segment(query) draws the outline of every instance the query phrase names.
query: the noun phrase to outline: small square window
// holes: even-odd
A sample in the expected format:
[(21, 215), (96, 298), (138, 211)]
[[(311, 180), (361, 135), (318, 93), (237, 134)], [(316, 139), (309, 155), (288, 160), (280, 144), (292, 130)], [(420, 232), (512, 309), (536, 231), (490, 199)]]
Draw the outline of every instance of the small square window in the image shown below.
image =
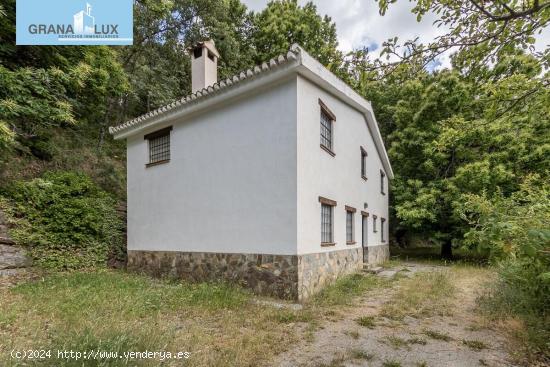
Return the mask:
[(167, 163), (170, 159), (170, 131), (172, 130), (172, 126), (164, 129), (148, 134), (143, 137), (148, 141), (149, 161), (147, 165), (153, 165), (161, 163)]

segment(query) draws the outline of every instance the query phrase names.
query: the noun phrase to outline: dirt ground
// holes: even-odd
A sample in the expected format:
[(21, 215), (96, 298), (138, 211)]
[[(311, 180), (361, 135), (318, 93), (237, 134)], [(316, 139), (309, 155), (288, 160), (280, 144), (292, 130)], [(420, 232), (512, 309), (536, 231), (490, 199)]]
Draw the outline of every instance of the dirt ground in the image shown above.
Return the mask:
[[(303, 341), (287, 352), (280, 355), (272, 362), (272, 366), (381, 366), (385, 367), (426, 366), (440, 367), (503, 366), (513, 366), (506, 351), (506, 340), (482, 320), (475, 312), (475, 302), (477, 293), (490, 275), (488, 270), (476, 269), (449, 269), (444, 267), (414, 263), (403, 263), (396, 269), (385, 270), (377, 276), (394, 277), (396, 272), (410, 277), (419, 272), (450, 271), (450, 276), (454, 284), (454, 294), (450, 313), (446, 315), (429, 315), (425, 317), (414, 317), (406, 316), (400, 320), (393, 320), (382, 316), (382, 312), (389, 302), (393, 300), (399, 289), (399, 281), (393, 287), (377, 290), (363, 296), (353, 306), (341, 310), (336, 318), (324, 321), (311, 338)], [(372, 320), (371, 324), (361, 326), (357, 321), (362, 317)]]

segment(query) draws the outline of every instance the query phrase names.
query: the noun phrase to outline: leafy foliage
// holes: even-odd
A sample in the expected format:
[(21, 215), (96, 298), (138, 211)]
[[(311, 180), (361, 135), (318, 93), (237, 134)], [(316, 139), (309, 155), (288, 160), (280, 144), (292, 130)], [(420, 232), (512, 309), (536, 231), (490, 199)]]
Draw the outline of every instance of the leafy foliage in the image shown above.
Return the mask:
[(288, 0), (284, 1), (270, 1), (265, 9), (255, 16), (255, 27), (253, 37), (253, 41), (257, 51), (256, 62), (260, 63), (280, 54), (286, 53), (293, 43), (298, 43), (322, 63), (330, 69), (335, 69), (341, 64), (342, 54), (337, 50), (338, 46), (336, 28), (330, 17), (326, 16), (322, 17), (318, 14), (316, 6), (311, 2), (306, 3), (303, 7), (299, 6), (297, 0)]
[(49, 172), (38, 178), (28, 181), (20, 181), (12, 184), (5, 194), (8, 200), (8, 214), (16, 226), (11, 234), (17, 242), (28, 246), (36, 264), (45, 268), (62, 269), (74, 269), (105, 265), (109, 255), (118, 252), (122, 244), (122, 222), (115, 209), (116, 201), (109, 195), (100, 189), (85, 175), (72, 172)]
[(550, 185), (548, 181), (535, 174), (527, 177), (518, 190), (508, 197), (499, 192), (492, 196), (470, 194), (462, 213), (472, 227), (465, 235), (467, 245), (488, 250), (491, 254), (493, 259), (499, 266), (502, 281), (515, 289), (518, 295), (518, 301), (513, 307), (524, 312), (536, 312), (543, 316), (550, 315)]

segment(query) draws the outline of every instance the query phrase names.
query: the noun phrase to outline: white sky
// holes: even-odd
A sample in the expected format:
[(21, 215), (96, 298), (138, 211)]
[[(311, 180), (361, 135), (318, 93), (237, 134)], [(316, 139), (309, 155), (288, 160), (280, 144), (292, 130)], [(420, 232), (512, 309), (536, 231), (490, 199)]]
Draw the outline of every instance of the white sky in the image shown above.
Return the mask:
[[(374, 0), (313, 0), (320, 14), (330, 16), (336, 24), (340, 49), (345, 52), (367, 45), (375, 57), (379, 54), (373, 49), (378, 47), (389, 38), (397, 36), (401, 42), (419, 37), (420, 42), (429, 42), (435, 37), (444, 33), (444, 29), (433, 26), (433, 21), (437, 18), (432, 15), (425, 16), (421, 22), (416, 22), (416, 16), (410, 12), (414, 4), (408, 1), (402, 0), (390, 5), (385, 17), (378, 14), (378, 3)], [(542, 34), (537, 36), (537, 49), (542, 50), (550, 44), (550, 26)], [(242, 0), (251, 10), (260, 11), (267, 5), (268, 0)], [(444, 55), (439, 59), (442, 68), (450, 65), (448, 55)], [(299, 0), (299, 5), (304, 5), (308, 0)]]

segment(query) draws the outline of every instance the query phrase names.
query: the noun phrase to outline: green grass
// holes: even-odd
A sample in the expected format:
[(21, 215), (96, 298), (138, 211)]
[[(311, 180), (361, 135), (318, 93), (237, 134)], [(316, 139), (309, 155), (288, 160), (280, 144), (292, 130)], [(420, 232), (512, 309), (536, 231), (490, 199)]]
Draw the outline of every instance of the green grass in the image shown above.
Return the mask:
[(439, 272), (429, 272), (417, 273), (413, 278), (401, 280), (399, 289), (383, 309), (381, 315), (393, 320), (403, 320), (404, 316), (417, 317), (424, 317), (434, 315), (446, 315), (452, 306), (453, 296), (455, 295), (456, 289), (451, 281), (449, 272), (437, 271)]
[(431, 330), (428, 329), (423, 331), (424, 334), (432, 339), (448, 342), (454, 339), (447, 334), (438, 332), (439, 331)]
[(411, 344), (426, 345), (427, 343), (427, 341), (425, 339), (417, 337), (412, 337), (407, 340), (407, 343)]
[(382, 367), (400, 367), (402, 366), (400, 362), (393, 360), (386, 360), (382, 363)]
[(392, 335), (390, 336), (384, 337), (384, 338), (380, 340), (384, 343), (389, 345), (395, 349), (402, 349), (400, 348), (410, 349), (408, 341), (400, 337), (399, 337)]
[[(78, 351), (101, 350), (114, 352), (137, 351), (187, 351), (192, 355), (184, 364), (196, 366), (229, 366), (256, 365), (274, 355), (283, 351), (302, 337), (297, 329), (289, 329), (286, 323), (304, 321), (313, 326), (315, 319), (308, 310), (292, 311), (257, 305), (251, 302), (251, 293), (238, 287), (224, 283), (202, 283), (196, 284), (155, 279), (125, 272), (104, 270), (95, 272), (77, 272), (52, 274), (40, 280), (22, 284), (11, 289), (0, 289), (0, 340), (10, 342), (0, 344), (0, 366), (16, 365), (9, 357), (10, 349), (62, 349)], [(99, 362), (91, 360), (61, 360), (53, 358), (40, 362), (27, 360), (25, 365), (56, 366), (97, 366)], [(127, 363), (116, 359), (104, 361), (103, 366), (157, 366), (160, 360), (131, 360)], [(179, 366), (183, 361), (167, 361), (165, 366)]]
[(364, 350), (355, 348), (350, 351), (351, 356), (353, 359), (362, 360), (366, 360), (368, 361), (373, 359), (375, 355)]
[(371, 316), (363, 316), (359, 318), (355, 321), (361, 326), (366, 327), (370, 329), (376, 328), (375, 317)]
[(462, 339), (463, 344), (467, 346), (471, 349), (476, 351), (480, 351), (488, 348), (487, 344), (484, 343), (484, 342), (477, 340), (468, 340), (464, 339), (463, 341)]
[(378, 288), (388, 283), (388, 281), (372, 275), (352, 274), (343, 277), (337, 280), (332, 284), (326, 287), (319, 293), (313, 297), (313, 304), (320, 306), (326, 306), (349, 305), (353, 302), (354, 298), (370, 290)]

